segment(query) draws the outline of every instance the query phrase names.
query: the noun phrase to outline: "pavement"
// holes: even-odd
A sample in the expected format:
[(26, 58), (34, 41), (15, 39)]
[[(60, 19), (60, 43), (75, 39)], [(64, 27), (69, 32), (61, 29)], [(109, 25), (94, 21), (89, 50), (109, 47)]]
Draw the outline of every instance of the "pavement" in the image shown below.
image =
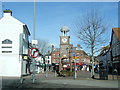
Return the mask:
[[(79, 71), (78, 73), (77, 71), (77, 76), (76, 80), (74, 77), (57, 77), (55, 73), (51, 72), (48, 72), (48, 74), (44, 73), (41, 73), (36, 75), (36, 79), (34, 84), (32, 83), (31, 76), (26, 76), (24, 77), (24, 81), (21, 85), (20, 80), (20, 78), (16, 77), (2, 77), (2, 90), (17, 90), (21, 89), (23, 90), (23, 89), (27, 90), (27, 89), (31, 90), (36, 89), (51, 88), (51, 89), (56, 88), (89, 88), (87, 89), (92, 88), (96, 88), (100, 89), (104, 88), (112, 90), (115, 89), (113, 90), (118, 90), (119, 84), (118, 80), (104, 80), (94, 79), (90, 78), (90, 72), (83, 71)], [(97, 74), (94, 76), (98, 78), (98, 74)], [(47, 74), (47, 78), (46, 76)]]

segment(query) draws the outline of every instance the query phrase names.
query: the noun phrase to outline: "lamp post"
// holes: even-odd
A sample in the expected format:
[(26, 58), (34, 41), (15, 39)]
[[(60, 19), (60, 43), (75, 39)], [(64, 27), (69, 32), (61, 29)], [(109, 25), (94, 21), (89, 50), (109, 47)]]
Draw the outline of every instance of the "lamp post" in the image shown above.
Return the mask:
[[(34, 0), (34, 17), (33, 30), (33, 40), (35, 40), (35, 36), (36, 28), (36, 0)], [(34, 57), (32, 61), (33, 63), (33, 67), (32, 80), (33, 82), (31, 83), (35, 83), (35, 67), (36, 63)], [(32, 44), (35, 49), (36, 47), (36, 45), (34, 44)]]
[(36, 0), (34, 0), (34, 24), (33, 29), (34, 27), (33, 36), (33, 40), (35, 40), (35, 36), (36, 28)]
[(71, 52), (69, 50), (69, 54), (70, 66), (70, 72), (72, 72), (72, 65), (71, 56)]

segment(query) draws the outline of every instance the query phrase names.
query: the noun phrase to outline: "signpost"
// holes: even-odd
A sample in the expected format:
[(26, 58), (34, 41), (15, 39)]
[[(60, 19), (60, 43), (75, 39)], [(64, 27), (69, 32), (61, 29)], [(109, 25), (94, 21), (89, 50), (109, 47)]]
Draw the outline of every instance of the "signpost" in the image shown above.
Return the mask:
[(74, 77), (76, 80), (77, 76), (76, 70), (77, 72), (76, 67), (76, 59), (74, 59), (75, 67), (75, 75)]
[(74, 75), (74, 79), (78, 78), (77, 77), (76, 68), (76, 59), (78, 59), (78, 56), (77, 58), (76, 53), (74, 49), (73, 48), (72, 56), (74, 60), (74, 73), (75, 71)]
[(31, 55), (33, 59), (33, 67), (32, 80), (34, 84), (35, 82), (35, 72), (36, 74), (35, 70), (36, 62), (35, 61), (38, 56), (39, 56), (39, 52), (37, 48), (32, 48), (32, 55)]

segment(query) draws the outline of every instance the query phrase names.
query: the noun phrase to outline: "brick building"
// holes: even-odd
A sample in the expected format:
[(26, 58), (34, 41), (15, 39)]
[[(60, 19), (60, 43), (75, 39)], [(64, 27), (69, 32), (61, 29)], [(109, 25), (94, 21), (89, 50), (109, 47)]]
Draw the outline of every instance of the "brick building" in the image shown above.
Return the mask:
[(51, 53), (51, 59), (52, 63), (57, 63), (58, 65), (60, 58), (60, 49), (58, 48), (53, 48), (52, 52)]
[[(78, 43), (77, 47), (74, 47), (73, 44), (70, 44), (70, 48), (71, 48), (69, 55), (70, 53), (70, 58), (73, 63), (74, 61), (74, 56), (72, 55), (74, 51), (76, 54), (76, 58), (77, 56), (76, 60), (79, 65), (82, 64), (88, 64), (89, 66), (90, 62), (90, 58), (84, 50), (83, 51), (79, 44)], [(53, 50), (51, 54), (51, 59), (53, 64), (54, 63), (59, 64), (60, 56), (60, 48), (53, 48)], [(67, 59), (65, 62), (67, 63)]]

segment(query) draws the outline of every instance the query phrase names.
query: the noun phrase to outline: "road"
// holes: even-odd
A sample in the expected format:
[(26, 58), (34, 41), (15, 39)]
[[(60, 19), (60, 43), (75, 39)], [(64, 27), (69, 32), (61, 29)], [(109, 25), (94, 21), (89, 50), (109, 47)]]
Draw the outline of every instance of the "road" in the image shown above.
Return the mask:
[[(14, 90), (21, 89), (26, 89), (24, 90), (28, 89), (31, 90), (36, 89), (51, 88), (100, 88), (98, 89), (103, 88), (113, 88), (115, 90), (119, 90), (117, 89), (118, 87), (118, 81), (116, 80), (103, 80), (91, 79), (90, 76), (90, 72), (82, 71), (80, 71), (78, 72), (77, 73), (78, 76), (77, 79), (74, 79), (74, 77), (58, 77), (54, 75), (56, 74), (52, 72), (48, 72), (48, 77), (46, 77), (46, 73), (41, 73), (36, 75), (36, 79), (34, 84), (32, 83), (31, 76), (26, 76), (25, 75), (23, 84), (20, 83), (20, 79), (16, 77), (2, 77), (2, 89), (5, 90), (11, 90), (16, 89)], [(96, 76), (97, 77), (98, 77), (97, 73)]]

